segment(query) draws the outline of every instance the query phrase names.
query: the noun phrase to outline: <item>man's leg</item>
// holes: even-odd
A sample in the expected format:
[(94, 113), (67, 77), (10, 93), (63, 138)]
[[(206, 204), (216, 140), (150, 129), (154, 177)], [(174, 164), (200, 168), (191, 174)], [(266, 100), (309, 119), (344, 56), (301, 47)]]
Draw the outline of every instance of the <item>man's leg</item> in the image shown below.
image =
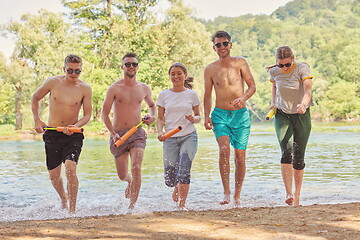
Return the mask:
[(142, 148), (133, 148), (130, 150), (131, 164), (132, 162), (131, 171), (132, 175), (131, 190), (130, 202), (129, 209), (133, 209), (138, 198), (139, 192), (140, 192), (141, 182), (141, 166), (143, 158), (144, 153), (144, 149)]
[(129, 154), (130, 153), (126, 152), (119, 157), (115, 159), (115, 163), (117, 171), (118, 176), (121, 181), (127, 181), (128, 183), (128, 185), (125, 191), (125, 196), (126, 198), (130, 198), (131, 192), (131, 187), (132, 177), (131, 175), (128, 171), (128, 162)]
[(71, 214), (75, 214), (76, 207), (76, 203), (78, 191), (78, 188), (79, 184), (76, 172), (77, 166), (76, 162), (75, 162), (71, 160), (66, 160), (65, 163), (66, 174), (67, 180), (67, 188), (69, 200), (69, 211)]
[(230, 173), (230, 166), (229, 162), (230, 154), (230, 148), (229, 137), (225, 135), (220, 137), (217, 140), (219, 148), (219, 168), (222, 181), (222, 183), (224, 191), (224, 200), (219, 203), (222, 205), (231, 203), (230, 202), (230, 196), (231, 192), (230, 187), (230, 181), (229, 177)]
[(246, 157), (246, 150), (235, 149), (235, 191), (234, 195), (235, 207), (238, 207), (240, 204), (240, 195), (242, 187), (246, 172), (246, 165), (245, 161)]
[(67, 196), (64, 189), (63, 181), (61, 175), (61, 164), (55, 168), (51, 170), (49, 170), (49, 177), (53, 186), (61, 198), (62, 208), (67, 209)]

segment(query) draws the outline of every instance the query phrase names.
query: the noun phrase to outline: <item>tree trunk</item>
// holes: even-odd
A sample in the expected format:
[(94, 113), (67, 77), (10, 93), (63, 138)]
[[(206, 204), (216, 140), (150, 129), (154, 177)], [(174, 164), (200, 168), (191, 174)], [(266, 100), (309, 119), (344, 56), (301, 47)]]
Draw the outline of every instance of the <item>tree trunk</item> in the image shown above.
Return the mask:
[(22, 89), (23, 88), (17, 88), (17, 92), (15, 100), (15, 105), (16, 121), (15, 130), (21, 130), (22, 126), (22, 120), (21, 107)]
[(259, 119), (257, 120), (264, 121), (264, 119), (260, 117), (257, 113), (257, 112), (254, 111), (251, 105), (247, 105), (247, 108)]

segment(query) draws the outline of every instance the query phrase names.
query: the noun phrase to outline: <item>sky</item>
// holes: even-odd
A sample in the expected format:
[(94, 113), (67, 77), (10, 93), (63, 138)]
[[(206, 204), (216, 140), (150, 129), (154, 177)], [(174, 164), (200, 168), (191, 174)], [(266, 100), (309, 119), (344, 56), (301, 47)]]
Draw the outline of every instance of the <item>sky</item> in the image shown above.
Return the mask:
[[(269, 15), (279, 7), (283, 6), (292, 0), (215, 0), (182, 0), (186, 5), (194, 9), (194, 16), (205, 19), (213, 19), (218, 16), (223, 16), (234, 17), (247, 14), (265, 14)], [(37, 14), (38, 11), (43, 8), (55, 12), (60, 13), (65, 11), (65, 9), (62, 5), (60, 0), (0, 0), (0, 25), (5, 24), (12, 20), (15, 21), (19, 21), (22, 14), (27, 13)], [(11, 54), (15, 45), (11, 38), (6, 38), (0, 35), (0, 51), (4, 53), (8, 59)], [(164, 10), (169, 7), (165, 0), (160, 0), (160, 9)]]

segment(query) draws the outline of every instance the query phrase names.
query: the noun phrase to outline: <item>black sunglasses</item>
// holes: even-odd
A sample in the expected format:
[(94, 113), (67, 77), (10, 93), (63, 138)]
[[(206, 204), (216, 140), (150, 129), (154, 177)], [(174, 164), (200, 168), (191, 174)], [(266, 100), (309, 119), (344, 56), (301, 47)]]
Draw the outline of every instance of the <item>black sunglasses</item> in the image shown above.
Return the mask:
[(136, 62), (131, 62), (133, 63), (129, 62), (127, 62), (123, 64), (128, 68), (132, 66), (131, 65), (134, 67), (138, 67), (138, 63)]
[(226, 47), (229, 46), (230, 42), (229, 41), (225, 41), (221, 43), (219, 43), (213, 44), (218, 48), (220, 48), (222, 44), (225, 48)]
[(287, 63), (285, 64), (278, 64), (277, 66), (280, 68), (284, 68), (285, 67), (289, 68), (292, 64), (293, 63)]
[(74, 70), (72, 69), (68, 69), (66, 70), (68, 74), (73, 74), (75, 71), (75, 74), (79, 75), (81, 72), (81, 70), (79, 69)]

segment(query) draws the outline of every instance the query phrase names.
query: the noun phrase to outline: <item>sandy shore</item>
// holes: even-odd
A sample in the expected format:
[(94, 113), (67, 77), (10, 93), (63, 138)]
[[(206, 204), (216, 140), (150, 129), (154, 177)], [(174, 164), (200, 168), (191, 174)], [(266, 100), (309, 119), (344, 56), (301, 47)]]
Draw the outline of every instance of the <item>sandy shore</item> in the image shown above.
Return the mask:
[(274, 239), (284, 239), (345, 240), (360, 240), (360, 203), (347, 203), (349, 204), (318, 205), (295, 207), (277, 207), (243, 208), (239, 209), (179, 212), (157, 212), (149, 214), (130, 215), (115, 215), (100, 217), (77, 218), (54, 220), (8, 222), (0, 222), (0, 239), (112, 239), (141, 239), (174, 239), (178, 240), (185, 239), (203, 240), (224, 239), (263, 239), (267, 240)]

